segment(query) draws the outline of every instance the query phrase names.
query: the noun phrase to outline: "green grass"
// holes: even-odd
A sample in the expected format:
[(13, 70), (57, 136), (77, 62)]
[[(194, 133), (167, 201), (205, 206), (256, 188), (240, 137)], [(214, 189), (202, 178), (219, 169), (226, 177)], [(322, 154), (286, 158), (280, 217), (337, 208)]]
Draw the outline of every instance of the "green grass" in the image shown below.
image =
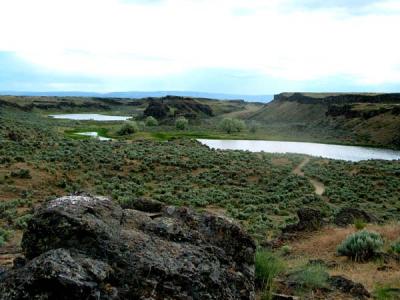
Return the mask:
[(262, 290), (262, 300), (268, 300), (272, 299), (272, 294), (275, 288), (274, 279), (278, 276), (285, 270), (285, 266), (281, 258), (280, 258), (275, 254), (269, 251), (265, 250), (257, 250), (255, 258), (255, 271), (256, 279), (258, 283)]
[(320, 264), (311, 264), (304, 266), (295, 271), (289, 276), (291, 280), (295, 282), (299, 285), (301, 290), (312, 290), (324, 288), (328, 286), (328, 281), (329, 275), (327, 271), (326, 267)]

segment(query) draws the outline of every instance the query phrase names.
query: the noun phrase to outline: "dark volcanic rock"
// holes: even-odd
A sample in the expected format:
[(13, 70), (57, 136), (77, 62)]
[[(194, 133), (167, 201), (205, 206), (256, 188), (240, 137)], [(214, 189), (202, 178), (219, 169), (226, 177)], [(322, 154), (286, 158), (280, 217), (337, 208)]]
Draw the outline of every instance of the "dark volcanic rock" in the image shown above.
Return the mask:
[(341, 291), (341, 292), (348, 293), (357, 298), (362, 299), (369, 298), (370, 294), (361, 283), (356, 283), (342, 276), (331, 276), (328, 280), (331, 286)]
[(127, 204), (123, 205), (120, 205), (124, 208), (126, 208), (135, 209), (144, 212), (154, 213), (161, 212), (161, 211), (164, 206), (164, 204), (158, 201), (150, 199), (140, 198), (138, 198), (133, 201), (131, 201)]
[(162, 101), (151, 101), (148, 105), (146, 109), (144, 111), (144, 116), (151, 116), (156, 118), (159, 119), (165, 118), (167, 116), (169, 109)]
[(335, 215), (334, 220), (334, 222), (336, 225), (344, 227), (351, 224), (354, 224), (354, 221), (358, 219), (369, 223), (378, 221), (376, 217), (360, 209), (354, 208), (343, 208)]
[(0, 299), (157, 299), (254, 299), (254, 259), (255, 243), (238, 225), (218, 216), (197, 213), (187, 208), (180, 208), (169, 206), (163, 207), (157, 216), (131, 209), (123, 209), (107, 198), (87, 196), (70, 196), (53, 200), (40, 209), (31, 220), (24, 235), (22, 245), (28, 261), (24, 266), (10, 270), (1, 276), (0, 285)]
[(283, 229), (283, 233), (289, 233), (301, 231), (312, 231), (317, 230), (323, 226), (324, 222), (322, 213), (318, 210), (310, 208), (302, 208), (297, 211), (298, 219), (299, 217), (299, 222), (296, 224), (291, 224), (287, 226)]

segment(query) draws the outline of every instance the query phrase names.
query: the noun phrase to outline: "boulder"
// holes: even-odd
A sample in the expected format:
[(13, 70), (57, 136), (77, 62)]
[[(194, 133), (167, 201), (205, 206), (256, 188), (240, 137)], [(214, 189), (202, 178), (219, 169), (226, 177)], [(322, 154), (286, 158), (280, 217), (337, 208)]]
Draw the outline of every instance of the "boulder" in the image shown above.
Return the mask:
[(138, 198), (134, 200), (122, 205), (123, 208), (127, 208), (134, 209), (144, 212), (155, 213), (161, 212), (161, 211), (164, 206), (164, 204), (158, 201), (150, 199), (142, 198)]
[(22, 246), (27, 260), (26, 264), (16, 267), (2, 274), (0, 281), (0, 299), (138, 299), (254, 299), (254, 263), (255, 245), (251, 237), (232, 221), (207, 213), (199, 213), (184, 207), (164, 206), (156, 216), (133, 209), (124, 209), (107, 198), (87, 195), (78, 195), (59, 198), (49, 202), (37, 211), (29, 223), (23, 237)]
[(344, 208), (340, 209), (338, 213), (337, 212), (335, 216), (333, 222), (337, 225), (343, 227), (348, 226), (346, 225), (354, 224), (354, 221), (358, 219), (368, 223), (373, 223), (378, 221), (376, 217), (360, 209), (356, 208), (352, 208), (348, 207), (350, 208)]
[(297, 211), (297, 213), (299, 221), (298, 223), (294, 224), (287, 225), (282, 231), (284, 232), (282, 233), (291, 233), (301, 231), (314, 231), (320, 229), (324, 223), (323, 217), (322, 213), (318, 210), (310, 208), (302, 208)]
[(344, 293), (350, 294), (355, 297), (359, 299), (365, 299), (370, 297), (370, 294), (365, 288), (362, 284), (353, 282), (353, 281), (346, 278), (342, 276), (331, 276), (328, 281), (332, 287), (337, 289)]

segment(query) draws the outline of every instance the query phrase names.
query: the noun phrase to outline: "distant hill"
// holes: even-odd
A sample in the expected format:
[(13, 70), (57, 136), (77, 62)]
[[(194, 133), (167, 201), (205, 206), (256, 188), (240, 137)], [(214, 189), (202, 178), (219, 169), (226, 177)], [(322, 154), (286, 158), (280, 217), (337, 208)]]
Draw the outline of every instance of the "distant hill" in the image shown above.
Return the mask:
[(321, 140), (325, 139), (333, 142), (353, 142), (361, 144), (400, 148), (400, 93), (282, 93), (274, 96), (274, 100), (267, 104), (246, 118), (258, 122), (277, 132), (295, 137), (304, 136)]
[(235, 94), (213, 93), (190, 91), (136, 91), (119, 92), (101, 93), (92, 92), (70, 91), (47, 91), (41, 92), (19, 91), (0, 91), (0, 95), (30, 96), (56, 96), (65, 97), (69, 96), (74, 97), (91, 97), (114, 98), (133, 98), (138, 99), (152, 97), (163, 97), (169, 95), (199, 98), (208, 98), (222, 100), (244, 100), (248, 102), (260, 102), (267, 103), (273, 99), (273, 95), (257, 95)]

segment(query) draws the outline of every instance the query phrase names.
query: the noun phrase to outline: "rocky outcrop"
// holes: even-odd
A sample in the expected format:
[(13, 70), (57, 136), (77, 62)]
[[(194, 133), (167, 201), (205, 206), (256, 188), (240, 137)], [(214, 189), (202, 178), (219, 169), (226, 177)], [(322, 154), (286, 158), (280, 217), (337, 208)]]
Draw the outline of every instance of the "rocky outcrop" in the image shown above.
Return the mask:
[(294, 224), (287, 225), (282, 231), (284, 232), (282, 233), (290, 233), (302, 231), (314, 231), (319, 229), (323, 226), (324, 222), (322, 213), (318, 210), (310, 208), (302, 208), (297, 211), (297, 213), (299, 221), (298, 223)]
[(211, 106), (201, 103), (193, 98), (188, 97), (172, 96), (167, 96), (159, 98), (145, 98), (149, 103), (147, 107), (144, 111), (144, 116), (152, 116), (158, 119), (162, 119), (168, 116), (176, 118), (176, 117), (183, 116), (190, 119), (194, 119), (202, 115), (205, 116), (212, 116), (213, 112)]
[[(157, 203), (150, 205), (152, 214), (132, 209), (123, 209), (107, 198), (84, 195), (61, 197), (49, 202), (40, 208), (29, 223), (28, 228), (23, 237), (22, 246), (28, 262), (22, 266), (18, 266), (0, 275), (0, 300), (23, 299), (254, 299), (254, 261), (255, 245), (252, 239), (236, 224), (221, 217), (209, 214), (201, 214), (184, 207), (163, 206), (159, 207), (159, 212), (155, 214)], [(145, 200), (141, 199), (142, 206)]]
[(328, 281), (332, 287), (344, 293), (350, 294), (356, 298), (359, 299), (365, 299), (370, 297), (370, 294), (365, 288), (362, 284), (353, 282), (353, 281), (346, 278), (342, 276), (331, 276), (328, 280)]
[(387, 93), (379, 94), (357, 93), (300, 93), (283, 93), (274, 95), (274, 101), (292, 101), (305, 104), (339, 104), (362, 103), (400, 103), (400, 93)]
[(376, 217), (369, 213), (357, 208), (353, 208), (347, 207), (349, 208), (342, 208), (339, 212), (335, 214), (333, 222), (337, 225), (340, 226), (344, 227), (348, 225), (353, 224), (355, 220), (361, 220), (368, 223), (374, 223), (378, 221)]

